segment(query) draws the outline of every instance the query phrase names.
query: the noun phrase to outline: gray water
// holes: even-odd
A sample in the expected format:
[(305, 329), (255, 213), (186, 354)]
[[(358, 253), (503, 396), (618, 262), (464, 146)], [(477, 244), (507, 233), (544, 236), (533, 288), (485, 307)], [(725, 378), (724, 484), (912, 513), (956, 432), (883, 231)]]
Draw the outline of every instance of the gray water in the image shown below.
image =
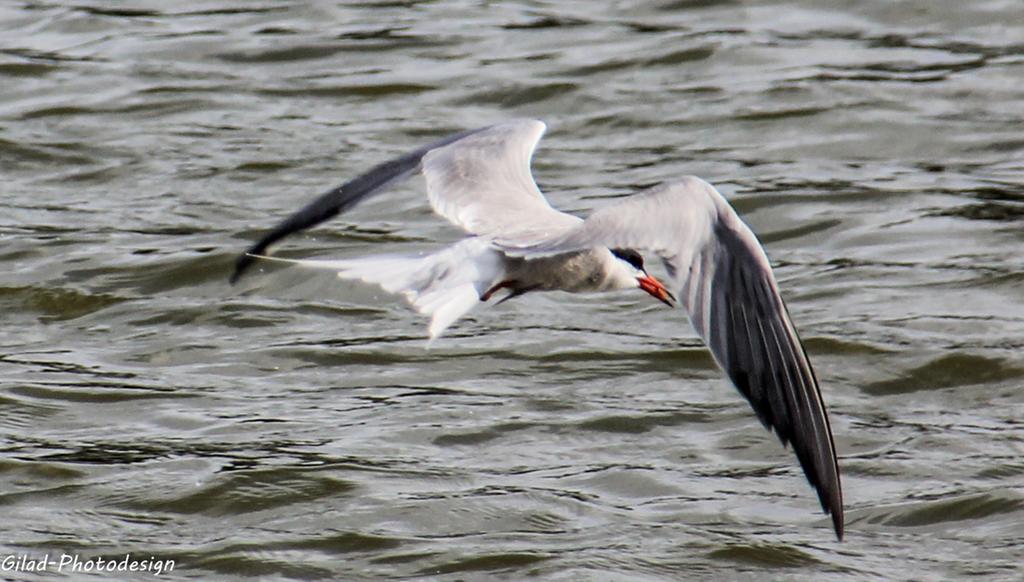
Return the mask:
[[(0, 2), (0, 556), (134, 557), (175, 562), (166, 579), (692, 580), (1019, 580), (1024, 574), (1024, 305), (1024, 10), (1018, 0), (816, 2), (291, 2), (214, 0), (186, 3), (85, 1), (66, 4)], [(673, 177), (695, 173), (718, 185), (763, 239), (821, 382), (839, 449), (847, 507), (847, 536), (838, 543), (794, 459), (760, 424), (702, 347), (682, 314), (634, 292), (601, 297), (543, 294), (478, 309), (427, 350), (425, 322), (393, 296), (316, 273), (268, 265), (232, 288), (226, 279), (237, 253), (310, 198), (375, 164), (448, 133), (525, 115), (546, 120), (550, 129), (535, 157), (535, 175), (555, 207), (582, 214), (610, 200)], [(282, 257), (337, 257), (430, 250), (461, 235), (430, 212), (418, 181), (279, 247)], [(67, 577), (154, 580), (155, 573), (63, 573)], [(33, 580), (43, 576), (7, 568), (0, 577)]]

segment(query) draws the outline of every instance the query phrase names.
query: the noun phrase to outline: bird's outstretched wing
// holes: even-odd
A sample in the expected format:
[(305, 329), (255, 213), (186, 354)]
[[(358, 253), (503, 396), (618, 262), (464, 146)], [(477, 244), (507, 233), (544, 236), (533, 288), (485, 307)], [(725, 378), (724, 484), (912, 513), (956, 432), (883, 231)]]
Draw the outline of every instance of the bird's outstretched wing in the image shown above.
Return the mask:
[(429, 199), (435, 211), (472, 234), (524, 245), (545, 241), (576, 227), (582, 222), (579, 218), (553, 209), (539, 190), (531, 174), (530, 163), (534, 151), (546, 128), (545, 123), (535, 120), (517, 120), (488, 128), (428, 153), (422, 163)]
[(768, 260), (758, 240), (723, 197), (710, 184), (693, 176), (646, 191), (598, 210), (576, 228), (546, 242), (523, 246), (509, 245), (504, 252), (528, 258), (553, 255), (598, 246), (649, 250), (661, 256), (670, 274), (670, 288), (684, 304), (693, 325), (709, 347), (715, 359), (767, 427), (774, 430), (784, 445), (790, 442), (809, 481), (816, 490), (824, 511), (831, 514), (837, 537), (843, 538), (843, 513), (840, 477), (831, 429), (815, 374), (781, 297)]
[(230, 281), (235, 283), (253, 263), (255, 255), (264, 255), (269, 246), (291, 234), (314, 226), (329, 219), (420, 171), (425, 175), (429, 199), (435, 211), (472, 234), (529, 244), (559, 234), (581, 222), (579, 218), (553, 210), (539, 191), (529, 170), (532, 154), (546, 127), (544, 123), (536, 120), (522, 119), (455, 134), (374, 167), (367, 172), (323, 194), (280, 223), (238, 258)]

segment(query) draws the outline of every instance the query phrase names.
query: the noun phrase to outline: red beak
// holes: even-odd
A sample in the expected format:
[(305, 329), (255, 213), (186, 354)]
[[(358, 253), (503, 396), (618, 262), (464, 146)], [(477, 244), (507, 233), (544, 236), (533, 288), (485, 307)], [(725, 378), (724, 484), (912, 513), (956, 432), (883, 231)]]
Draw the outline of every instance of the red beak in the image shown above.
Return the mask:
[(659, 281), (653, 277), (645, 274), (644, 276), (637, 278), (640, 288), (652, 296), (670, 307), (674, 307), (676, 300), (673, 294), (669, 292), (665, 286)]

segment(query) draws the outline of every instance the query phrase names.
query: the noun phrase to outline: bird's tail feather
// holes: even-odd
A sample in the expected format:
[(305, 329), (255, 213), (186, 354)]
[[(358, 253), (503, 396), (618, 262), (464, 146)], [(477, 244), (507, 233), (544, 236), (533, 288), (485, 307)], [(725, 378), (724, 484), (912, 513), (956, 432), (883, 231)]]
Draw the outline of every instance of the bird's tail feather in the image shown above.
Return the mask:
[(364, 282), (378, 285), (388, 292), (403, 295), (418, 312), (431, 318), (428, 330), (431, 341), (478, 303), (482, 294), (501, 279), (503, 272), (502, 255), (483, 240), (470, 238), (430, 255), (418, 257), (383, 256), (338, 260), (295, 260), (258, 256), (267, 259), (320, 269), (336, 271), (339, 278)]

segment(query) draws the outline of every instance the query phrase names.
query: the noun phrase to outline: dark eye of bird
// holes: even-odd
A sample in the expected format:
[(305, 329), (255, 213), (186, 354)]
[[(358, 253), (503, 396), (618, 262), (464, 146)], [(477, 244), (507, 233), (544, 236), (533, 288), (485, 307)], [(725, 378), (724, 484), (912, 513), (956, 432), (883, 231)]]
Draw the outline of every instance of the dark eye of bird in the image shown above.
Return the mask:
[(610, 249), (614, 256), (629, 263), (630, 265), (639, 270), (644, 270), (644, 262), (640, 253), (632, 249)]

